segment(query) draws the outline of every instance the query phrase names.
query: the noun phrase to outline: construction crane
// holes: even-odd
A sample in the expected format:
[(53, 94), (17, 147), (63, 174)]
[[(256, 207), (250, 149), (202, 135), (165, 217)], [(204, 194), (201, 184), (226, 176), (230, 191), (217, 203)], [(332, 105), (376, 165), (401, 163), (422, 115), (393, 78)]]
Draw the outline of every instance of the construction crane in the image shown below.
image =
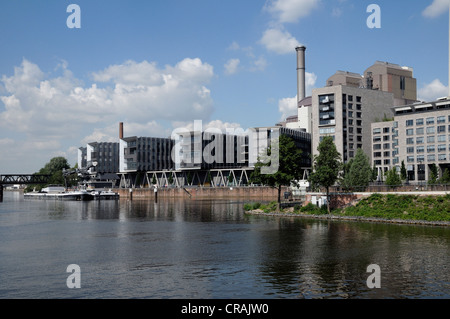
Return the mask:
[(90, 179), (93, 174), (88, 171), (92, 168), (97, 166), (97, 162), (93, 162), (93, 163), (84, 168), (64, 169), (63, 168), (63, 173), (65, 184), (66, 189), (67, 187), (67, 179), (70, 175), (77, 174), (79, 178), (83, 181), (86, 181)]

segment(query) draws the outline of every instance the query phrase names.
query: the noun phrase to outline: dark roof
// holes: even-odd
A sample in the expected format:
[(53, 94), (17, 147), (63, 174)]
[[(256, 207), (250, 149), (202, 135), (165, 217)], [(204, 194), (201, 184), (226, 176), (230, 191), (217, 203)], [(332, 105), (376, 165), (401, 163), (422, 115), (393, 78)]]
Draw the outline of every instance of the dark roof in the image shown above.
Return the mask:
[(305, 98), (298, 102), (298, 106), (300, 107), (301, 106), (311, 106), (312, 104), (312, 98), (310, 95), (309, 97), (305, 97)]

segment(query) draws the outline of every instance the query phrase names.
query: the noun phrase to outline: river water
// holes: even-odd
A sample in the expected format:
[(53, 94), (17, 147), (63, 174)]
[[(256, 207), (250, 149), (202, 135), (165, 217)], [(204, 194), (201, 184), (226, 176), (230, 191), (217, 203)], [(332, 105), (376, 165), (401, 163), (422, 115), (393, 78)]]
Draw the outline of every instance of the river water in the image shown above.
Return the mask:
[[(130, 201), (74, 202), (27, 200), (19, 192), (5, 192), (4, 202), (0, 204), (0, 298), (124, 298), (211, 299), (334, 298), (450, 298), (450, 228), (356, 222), (330, 221), (296, 218), (278, 218), (243, 214), (243, 200), (190, 200)], [(66, 270), (71, 263), (79, 266), (81, 288), (68, 289), (67, 278), (73, 274)], [(373, 274), (366, 269), (373, 263), (380, 267), (380, 288), (368, 288), (367, 279)]]

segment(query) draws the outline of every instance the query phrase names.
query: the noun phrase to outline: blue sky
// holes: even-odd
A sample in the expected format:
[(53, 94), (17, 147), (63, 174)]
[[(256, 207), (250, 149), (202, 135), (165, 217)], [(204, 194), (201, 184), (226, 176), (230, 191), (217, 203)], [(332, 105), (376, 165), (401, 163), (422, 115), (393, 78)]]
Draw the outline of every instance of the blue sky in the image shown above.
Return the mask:
[[(76, 164), (76, 149), (89, 142), (118, 140), (118, 122), (125, 122), (125, 136), (169, 136), (175, 127), (192, 127), (194, 120), (203, 120), (204, 127), (233, 128), (273, 125), (286, 116), (295, 114), (296, 80), (295, 45), (306, 45), (307, 93), (313, 88), (324, 86), (327, 78), (339, 70), (361, 73), (378, 60), (412, 67), (418, 82), (419, 97), (428, 100), (447, 95), (448, 75), (448, 0), (397, 1), (327, 0), (226, 0), (132, 0), (69, 0), (1, 0), (0, 5), (0, 173), (34, 173), (54, 156), (65, 156), (71, 165)], [(373, 3), (381, 7), (381, 29), (367, 28), (367, 6)], [(68, 28), (66, 21), (71, 14), (65, 11), (70, 4), (77, 4), (81, 10), (81, 28)]]

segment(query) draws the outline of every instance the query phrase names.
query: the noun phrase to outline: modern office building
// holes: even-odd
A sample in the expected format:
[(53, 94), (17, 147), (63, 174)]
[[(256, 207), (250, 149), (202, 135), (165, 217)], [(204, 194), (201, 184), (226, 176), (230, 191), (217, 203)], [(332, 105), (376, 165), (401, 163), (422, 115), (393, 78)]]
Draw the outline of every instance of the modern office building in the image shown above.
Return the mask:
[(437, 101), (425, 103), (416, 103), (392, 108), (393, 121), (372, 123), (372, 152), (373, 163), (379, 170), (379, 175), (393, 167), (400, 169), (402, 161), (407, 169), (408, 182), (413, 183), (420, 183), (429, 180), (432, 165), (437, 165), (440, 177), (445, 169), (450, 169), (450, 99), (442, 99)]
[(247, 149), (248, 145), (248, 136), (244, 134), (240, 135), (236, 134), (225, 134), (221, 132), (205, 131), (188, 131), (177, 133), (174, 140), (174, 157), (176, 170), (196, 170), (223, 169), (247, 167), (248, 165)]
[(89, 173), (94, 174), (117, 173), (119, 168), (119, 143), (101, 142), (91, 142), (93, 143), (88, 143), (86, 147), (80, 147), (78, 150), (78, 158), (77, 162), (80, 169), (89, 167)]
[(85, 147), (79, 147), (78, 149), (77, 162), (78, 168), (85, 168), (87, 165), (87, 148)]
[(344, 162), (348, 161), (354, 157), (358, 148), (362, 148), (366, 155), (370, 157), (372, 153), (371, 144), (371, 123), (379, 121), (390, 114), (394, 101), (394, 97), (393, 93), (341, 85), (334, 85), (312, 90), (312, 150), (313, 156), (318, 153), (317, 149), (319, 144), (325, 136), (332, 136), (335, 142), (338, 151), (341, 155)]
[(91, 173), (98, 173), (102, 174), (107, 173), (117, 173), (119, 168), (119, 143), (115, 142), (95, 142), (91, 143), (88, 143), (86, 149), (86, 165), (88, 166), (95, 165), (89, 169)]
[(144, 137), (127, 137), (120, 139), (119, 166), (119, 173), (127, 173), (153, 171), (160, 170), (169, 170), (175, 168), (171, 157), (171, 153), (173, 142), (170, 138)]

